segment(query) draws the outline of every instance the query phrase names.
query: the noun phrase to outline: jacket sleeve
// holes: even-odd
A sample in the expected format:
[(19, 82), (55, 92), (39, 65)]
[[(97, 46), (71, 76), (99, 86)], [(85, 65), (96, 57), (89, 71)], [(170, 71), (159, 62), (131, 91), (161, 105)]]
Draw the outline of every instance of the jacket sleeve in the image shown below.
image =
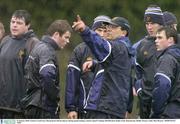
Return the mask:
[(86, 27), (85, 31), (82, 32), (81, 35), (83, 39), (83, 40), (90, 48), (92, 52), (98, 61), (103, 62), (106, 60), (111, 53), (111, 44), (107, 41), (102, 38), (95, 32), (91, 30), (87, 27)]
[(77, 66), (70, 64), (68, 66), (66, 77), (66, 84), (65, 99), (65, 107), (67, 112), (74, 111), (78, 111), (78, 99), (77, 92), (79, 91), (76, 91), (80, 88), (78, 88), (80, 81), (80, 68), (77, 67)]
[(137, 94), (140, 95), (142, 89), (143, 77), (143, 69), (140, 64), (137, 63), (135, 59), (135, 69), (134, 67), (135, 70), (136, 80), (134, 85), (136, 90)]
[(56, 84), (56, 75), (57, 77), (56, 69), (57, 69), (54, 64), (46, 64), (42, 67), (41, 68), (39, 72), (42, 78), (41, 79), (43, 89), (47, 95), (51, 100), (57, 100), (57, 99), (59, 95), (59, 88), (60, 87), (56, 86), (55, 82)]
[(159, 115), (164, 111), (164, 107), (167, 102), (167, 101), (169, 97), (171, 87), (172, 83), (172, 80), (174, 80), (174, 71), (176, 67), (174, 62), (175, 62), (173, 58), (172, 57), (168, 55), (169, 56), (162, 56), (158, 61), (157, 71), (154, 78), (155, 82), (153, 90), (152, 105), (153, 114), (152, 118), (158, 118)]
[(65, 98), (65, 108), (67, 112), (74, 111), (78, 111), (79, 107), (79, 101), (84, 98), (81, 98), (81, 94), (83, 94), (83, 92), (81, 88), (80, 87), (81, 81), (80, 83), (81, 70), (82, 54), (83, 50), (82, 49), (79, 44), (79, 46), (76, 47), (72, 53), (71, 57), (70, 57), (66, 74), (66, 81)]
[(171, 81), (169, 77), (164, 74), (160, 73), (156, 73), (155, 78), (155, 84), (153, 92), (152, 110), (153, 110), (154, 117), (155, 119), (157, 115), (157, 117), (163, 112), (164, 108), (164, 107), (166, 103), (169, 96), (169, 94), (171, 86)]
[(130, 86), (129, 93), (129, 99), (127, 105), (127, 109), (128, 113), (131, 113), (133, 108), (133, 99), (134, 101), (133, 92), (133, 88), (132, 81)]
[(44, 91), (51, 100), (58, 100), (59, 98), (59, 82), (57, 80), (59, 75), (58, 74), (58, 69), (55, 65), (55, 57), (51, 51), (45, 47), (43, 48), (45, 49), (42, 49), (39, 56), (40, 66), (39, 72), (41, 79), (41, 84)]

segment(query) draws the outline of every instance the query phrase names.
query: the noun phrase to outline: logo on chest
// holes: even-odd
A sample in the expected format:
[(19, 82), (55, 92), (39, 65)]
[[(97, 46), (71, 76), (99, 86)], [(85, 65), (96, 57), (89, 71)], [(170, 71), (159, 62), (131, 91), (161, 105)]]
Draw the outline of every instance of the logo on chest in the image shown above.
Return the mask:
[(146, 52), (145, 50), (143, 53), (144, 56), (147, 56), (148, 54), (147, 50)]
[(25, 55), (25, 50), (24, 49), (20, 49), (18, 53), (18, 58), (22, 60), (23, 60), (23, 59)]

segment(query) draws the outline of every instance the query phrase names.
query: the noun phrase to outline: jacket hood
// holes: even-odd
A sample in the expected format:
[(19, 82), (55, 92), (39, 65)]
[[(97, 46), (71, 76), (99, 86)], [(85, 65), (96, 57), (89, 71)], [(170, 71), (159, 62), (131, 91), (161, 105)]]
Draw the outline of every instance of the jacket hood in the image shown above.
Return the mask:
[(31, 37), (37, 37), (34, 32), (33, 30), (30, 30), (24, 34), (21, 35), (17, 37), (15, 37), (11, 35), (12, 38), (14, 39), (18, 39), (18, 40), (26, 38), (24, 39), (27, 39)]
[(51, 46), (56, 50), (60, 50), (60, 49), (55, 41), (48, 35), (44, 35), (41, 40), (46, 43), (50, 44), (50, 46)]
[(167, 49), (167, 53), (172, 55), (173, 56), (180, 62), (180, 46), (176, 45), (174, 45), (172, 46)]

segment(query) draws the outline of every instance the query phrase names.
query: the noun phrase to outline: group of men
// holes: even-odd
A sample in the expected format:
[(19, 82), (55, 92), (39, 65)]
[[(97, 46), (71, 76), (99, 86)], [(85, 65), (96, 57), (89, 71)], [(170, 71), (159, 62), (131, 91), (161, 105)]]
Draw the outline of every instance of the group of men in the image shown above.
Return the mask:
[[(59, 103), (60, 97), (58, 61), (57, 62), (56, 51), (65, 47), (71, 36), (72, 28), (79, 33), (82, 38), (83, 42), (76, 46), (70, 58), (67, 69), (65, 97), (65, 108), (68, 114), (68, 119), (75, 119), (79, 118), (86, 119), (123, 119), (127, 117), (127, 113), (132, 113), (133, 93), (133, 86), (136, 89), (140, 105), (140, 118), (176, 118), (180, 117), (179, 108), (180, 110), (179, 101), (180, 96), (179, 85), (180, 72), (179, 67), (180, 50), (178, 44), (177, 31), (177, 19), (172, 13), (168, 12), (163, 13), (160, 7), (152, 5), (145, 10), (144, 20), (148, 34), (133, 47), (128, 37), (129, 36), (131, 27), (127, 19), (123, 17), (115, 17), (111, 19), (110, 17), (103, 15), (98, 16), (95, 18), (91, 29), (82, 21), (79, 15), (71, 27), (67, 20), (55, 20), (48, 28), (41, 40), (38, 39), (31, 28), (30, 21), (30, 14), (25, 10), (18, 10), (13, 13), (10, 23), (10, 30), (11, 34), (4, 37), (1, 42), (0, 47), (0, 102), (0, 118), (59, 118), (59, 114), (60, 108)], [(133, 69), (136, 73), (134, 77)]]
[(5, 36), (2, 40), (0, 46), (0, 98), (1, 96), (0, 105), (0, 118), (59, 118), (59, 77), (58, 62), (56, 56), (56, 51), (64, 47), (68, 43), (71, 36), (72, 29), (70, 25), (67, 20), (56, 20), (48, 27), (46, 32), (41, 41), (37, 38), (35, 34), (31, 28), (31, 18), (29, 13), (25, 10), (16, 10), (13, 14), (11, 18), (10, 25), (10, 35)]
[[(178, 47), (175, 51), (172, 46), (176, 46), (177, 42), (177, 30), (176, 32), (177, 21), (176, 17), (171, 13), (167, 11), (163, 13), (160, 7), (156, 6), (149, 6), (145, 12), (144, 18), (146, 29), (149, 34), (139, 41), (136, 45), (136, 62), (137, 80), (135, 85), (139, 99), (140, 109), (140, 118), (179, 118), (180, 113), (176, 112), (178, 108), (176, 105), (173, 105), (169, 108), (168, 104), (170, 103), (173, 104), (178, 101), (177, 97), (172, 94), (174, 86), (178, 83), (178, 64), (172, 62), (171, 63), (172, 59), (166, 58), (166, 54), (171, 50), (175, 52), (171, 52), (177, 56), (171, 55), (175, 59), (178, 55)], [(173, 40), (170, 43), (169, 39)], [(169, 109), (168, 112), (164, 110)], [(170, 114), (171, 110), (174, 112)], [(164, 28), (165, 25), (168, 28)], [(163, 63), (161, 60), (163, 57)], [(165, 58), (167, 61), (165, 62)]]
[[(179, 71), (179, 48), (177, 30), (177, 20), (174, 14), (166, 11), (162, 12), (161, 8), (155, 5), (150, 5), (146, 10), (144, 16), (144, 20), (148, 35), (132, 46), (128, 38), (130, 26), (127, 20), (121, 17), (116, 17), (111, 20), (106, 27), (111, 36), (105, 38), (91, 30), (86, 26), (79, 16), (77, 18), (78, 22), (74, 22), (73, 28), (79, 32), (83, 40), (91, 50), (93, 56), (85, 54), (82, 55), (84, 49), (75, 48), (83, 51), (74, 51), (70, 60), (67, 73), (66, 102), (66, 108), (69, 118), (77, 118), (77, 112), (80, 111), (80, 118), (90, 119), (121, 119), (126, 118), (127, 112), (132, 112), (132, 88), (135, 87), (139, 100), (139, 115), (141, 119), (156, 118), (176, 118), (180, 117), (179, 108), (179, 95), (178, 91)], [(133, 82), (132, 69), (135, 69), (135, 82)], [(107, 21), (100, 19), (99, 20), (102, 24)], [(83, 111), (81, 111), (81, 106), (83, 102)], [(95, 18), (94, 25), (98, 22)], [(79, 96), (81, 92), (83, 95)], [(80, 100), (80, 106), (78, 100)]]

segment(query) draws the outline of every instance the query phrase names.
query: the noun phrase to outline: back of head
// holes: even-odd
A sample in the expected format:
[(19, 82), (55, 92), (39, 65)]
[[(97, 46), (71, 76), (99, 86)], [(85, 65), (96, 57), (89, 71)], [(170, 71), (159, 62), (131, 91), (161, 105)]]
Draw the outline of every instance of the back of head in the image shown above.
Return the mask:
[(120, 26), (122, 30), (125, 30), (129, 33), (131, 27), (127, 19), (126, 19), (122, 17), (115, 17), (112, 19), (112, 23), (117, 26)]
[(145, 11), (144, 18), (145, 23), (149, 22), (156, 23), (161, 25), (165, 25), (164, 24), (163, 14), (162, 11), (160, 7), (156, 5), (149, 5)]
[(163, 11), (164, 20), (166, 25), (171, 25), (179, 23), (177, 21), (177, 20), (176, 16), (172, 13), (167, 11), (165, 11), (164, 13)]
[(55, 32), (59, 32), (61, 34), (59, 35), (63, 35), (66, 31), (67, 33), (67, 31), (72, 32), (72, 30), (71, 26), (68, 22), (67, 20), (56, 20), (52, 23), (51, 24), (48, 28), (46, 34), (52, 36)]
[(0, 22), (0, 41), (2, 39), (5, 34), (5, 31), (4, 26), (2, 22)]
[(29, 12), (26, 10), (17, 10), (13, 13), (12, 17), (15, 17), (20, 19), (24, 19), (26, 25), (30, 24), (31, 20), (31, 16)]
[(96, 29), (101, 27), (104, 28), (107, 24), (111, 24), (111, 18), (107, 16), (103, 15), (99, 15), (101, 16), (96, 16), (98, 17), (94, 18), (93, 26), (92, 24), (92, 30), (96, 30)]

